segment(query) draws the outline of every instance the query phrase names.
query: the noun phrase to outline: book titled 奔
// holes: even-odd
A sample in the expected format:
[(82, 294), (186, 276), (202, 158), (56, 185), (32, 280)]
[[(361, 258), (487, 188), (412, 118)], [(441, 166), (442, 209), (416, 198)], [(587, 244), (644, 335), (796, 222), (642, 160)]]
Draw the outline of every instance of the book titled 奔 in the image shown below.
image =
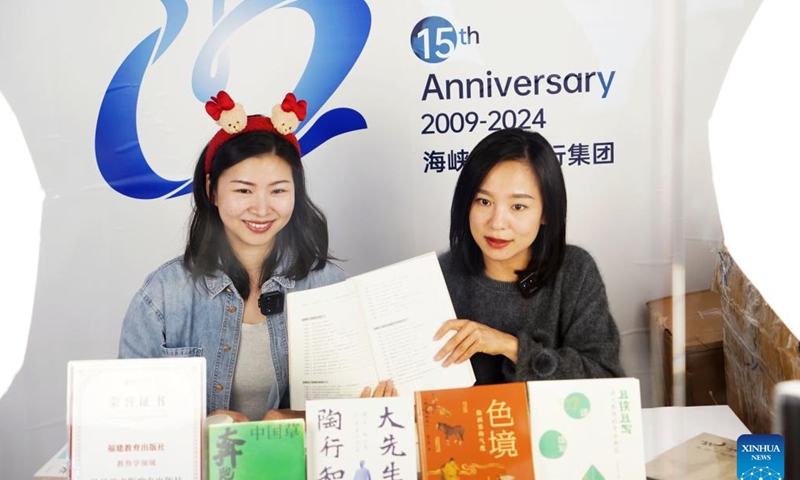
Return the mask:
[(305, 463), (306, 458), (304, 442), (305, 423), (303, 419), (283, 419), (213, 425), (209, 427), (208, 480), (281, 480), (306, 478)]

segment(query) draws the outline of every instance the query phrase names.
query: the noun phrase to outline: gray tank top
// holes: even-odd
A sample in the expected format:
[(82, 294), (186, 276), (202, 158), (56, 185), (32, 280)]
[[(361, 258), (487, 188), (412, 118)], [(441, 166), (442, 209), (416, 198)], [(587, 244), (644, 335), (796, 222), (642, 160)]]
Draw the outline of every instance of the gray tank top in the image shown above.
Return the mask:
[(230, 410), (241, 412), (252, 421), (261, 420), (267, 411), (267, 400), (272, 390), (277, 388), (275, 371), (272, 359), (269, 332), (266, 321), (256, 324), (242, 323), (242, 327), (239, 348), (232, 385), (230, 404)]

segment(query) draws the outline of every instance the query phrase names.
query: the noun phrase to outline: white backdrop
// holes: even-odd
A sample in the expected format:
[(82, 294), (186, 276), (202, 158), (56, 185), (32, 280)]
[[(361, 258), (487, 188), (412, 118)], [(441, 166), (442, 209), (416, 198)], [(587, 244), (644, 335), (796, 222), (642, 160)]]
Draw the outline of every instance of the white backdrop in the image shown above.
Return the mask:
[[(448, 154), (470, 149), (507, 110), (520, 119), (543, 108), (544, 127), (526, 123), (562, 148), (569, 199), (568, 240), (587, 248), (595, 257), (606, 282), (612, 310), (623, 335), (623, 362), (628, 373), (642, 380), (644, 406), (652, 405), (645, 301), (670, 294), (670, 219), (655, 215), (671, 195), (653, 160), (653, 25), (653, 4), (639, 0), (485, 1), (478, 0), (397, 2), (300, 0), (269, 9), (270, 1), (85, 0), (69, 2), (0, 2), (0, 89), (18, 116), (45, 193), (37, 293), (25, 362), (8, 393), (0, 401), (0, 464), (3, 479), (25, 479), (66, 441), (64, 404), (67, 360), (116, 357), (120, 322), (129, 301), (149, 271), (183, 250), (189, 196), (166, 197), (187, 179), (203, 144), (217, 128), (203, 110), (203, 93), (224, 88), (251, 113), (266, 112), (291, 89), (311, 101), (312, 114), (298, 135), (307, 146), (313, 133), (329, 136), (332, 126), (344, 127), (346, 114), (367, 126), (326, 140), (304, 157), (312, 196), (328, 215), (334, 252), (351, 275), (447, 246), (450, 196), (458, 173), (448, 165)], [(706, 124), (731, 57), (759, 2), (739, 0), (694, 0), (687, 5), (684, 208), (687, 257), (687, 291), (709, 288), (721, 234), (711, 180)], [(431, 74), (445, 90), (446, 80), (491, 79), (493, 94), (439, 100), (432, 90)], [(428, 55), (452, 53), (446, 60), (432, 64), (412, 51), (412, 38), (421, 41), (428, 35)], [(473, 131), (452, 132), (439, 114), (476, 120)], [(613, 144), (614, 159), (593, 157), (594, 144)], [(152, 169), (150, 190), (127, 168)], [(587, 163), (576, 162), (579, 144), (588, 147)], [(427, 113), (434, 119), (433, 134), (424, 134)], [(538, 95), (528, 86), (543, 74)], [(109, 144), (116, 133), (130, 136)], [(342, 107), (340, 118), (325, 114)]]

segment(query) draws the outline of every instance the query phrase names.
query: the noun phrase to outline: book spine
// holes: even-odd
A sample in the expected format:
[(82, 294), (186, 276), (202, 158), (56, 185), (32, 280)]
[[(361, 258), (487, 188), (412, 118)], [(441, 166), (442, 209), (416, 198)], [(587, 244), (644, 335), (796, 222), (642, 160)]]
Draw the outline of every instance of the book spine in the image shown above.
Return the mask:
[(422, 398), (420, 392), (414, 392), (415, 402), (415, 410), (418, 450), (418, 466), (419, 470), (418, 475), (421, 480), (428, 480), (426, 450), (427, 452), (425, 441), (425, 428), (424, 415), (423, 417), (424, 410)]

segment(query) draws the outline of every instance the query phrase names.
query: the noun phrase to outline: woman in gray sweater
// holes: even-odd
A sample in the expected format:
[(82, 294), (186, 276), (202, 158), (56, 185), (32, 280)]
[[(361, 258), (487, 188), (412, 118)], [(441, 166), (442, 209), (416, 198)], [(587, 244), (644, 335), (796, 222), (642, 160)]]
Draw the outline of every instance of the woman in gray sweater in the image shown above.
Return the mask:
[(609, 310), (604, 284), (594, 260), (585, 250), (565, 243), (567, 197), (560, 165), (550, 144), (538, 133), (517, 129), (507, 129), (491, 133), (473, 149), (457, 181), (451, 209), (450, 249), (439, 258), (458, 319), (446, 321), (436, 334), (436, 341), (450, 331), (456, 332), (435, 356), (446, 365), (471, 360), (479, 384), (534, 380), (625, 376), (619, 360), (619, 332)]

